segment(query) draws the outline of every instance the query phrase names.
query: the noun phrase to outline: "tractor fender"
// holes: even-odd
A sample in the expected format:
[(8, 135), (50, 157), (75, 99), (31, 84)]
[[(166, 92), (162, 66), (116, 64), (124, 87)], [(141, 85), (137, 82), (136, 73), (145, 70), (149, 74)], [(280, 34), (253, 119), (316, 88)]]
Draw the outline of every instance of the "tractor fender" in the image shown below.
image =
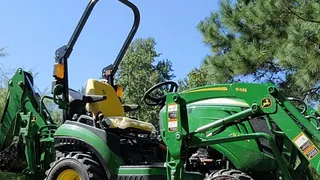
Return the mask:
[[(66, 137), (60, 136), (62, 137), (55, 137), (56, 144), (55, 145), (55, 149), (59, 150), (61, 149), (65, 149), (65, 147), (69, 145), (78, 146), (83, 148), (83, 147), (94, 154), (95, 158), (96, 156), (99, 162), (102, 166), (106, 174), (108, 179), (111, 179), (111, 173), (107, 163), (103, 158), (102, 154), (101, 154), (90, 144), (78, 138)], [(70, 143), (65, 143), (67, 142), (72, 142)]]
[(121, 164), (123, 164), (123, 160), (111, 149), (113, 148), (108, 146), (108, 138), (107, 132), (82, 123), (67, 121), (59, 127), (56, 131), (54, 136), (56, 143), (57, 148), (63, 148), (58, 145), (62, 145), (66, 144), (63, 149), (69, 150), (67, 149), (71, 147), (67, 145), (70, 144), (75, 144), (71, 146), (74, 147), (74, 145), (79, 146), (79, 149), (83, 148), (83, 147), (95, 154), (98, 159), (105, 169), (108, 176), (112, 174), (116, 174), (118, 169)]
[[(246, 146), (235, 146), (235, 144), (213, 144), (215, 145), (210, 145), (212, 148), (219, 152), (227, 158), (236, 168), (244, 171), (248, 170), (263, 171), (272, 171), (277, 168), (277, 164), (274, 158), (260, 151), (253, 146), (250, 145)], [(264, 166), (259, 166), (259, 164), (263, 164), (262, 163), (266, 165)], [(256, 143), (253, 140), (252, 143)]]
[(240, 159), (236, 156), (230, 151), (222, 146), (218, 144), (214, 144), (216, 145), (211, 145), (212, 148), (216, 150), (222, 154), (229, 160), (230, 160), (233, 165), (238, 169), (247, 170), (247, 166), (243, 163), (241, 163)]

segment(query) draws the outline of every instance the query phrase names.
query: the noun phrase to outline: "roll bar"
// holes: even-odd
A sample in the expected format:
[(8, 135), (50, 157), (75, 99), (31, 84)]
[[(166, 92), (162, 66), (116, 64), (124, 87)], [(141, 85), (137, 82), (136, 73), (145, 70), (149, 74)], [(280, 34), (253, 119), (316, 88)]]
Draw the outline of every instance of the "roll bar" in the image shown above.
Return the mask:
[[(62, 102), (69, 103), (69, 96), (68, 73), (68, 59), (72, 52), (74, 46), (77, 40), (94, 7), (99, 0), (90, 0), (79, 21), (71, 37), (68, 42), (68, 44), (61, 47), (56, 50), (55, 55), (55, 62), (53, 76), (55, 78), (52, 84), (52, 93), (54, 92), (54, 88), (58, 85), (63, 87), (61, 91), (62, 97)], [(107, 78), (109, 83), (113, 86), (113, 78), (123, 57), (131, 42), (138, 28), (140, 21), (140, 14), (138, 8), (134, 4), (127, 0), (117, 0), (119, 1), (128, 7), (133, 10), (134, 16), (134, 22), (132, 27), (114, 63), (115, 64), (110, 65), (111, 69), (110, 71), (111, 73), (103, 77)], [(63, 78), (57, 74), (58, 65), (63, 64)], [(67, 115), (67, 109), (65, 109), (63, 114), (65, 119)], [(105, 71), (103, 71), (103, 75), (105, 75)]]
[(140, 13), (138, 9), (134, 4), (127, 0), (118, 0), (122, 3), (129, 7), (133, 12), (134, 16), (134, 21), (131, 30), (128, 35), (120, 51), (113, 64), (110, 65), (102, 69), (102, 77), (106, 78), (107, 79), (109, 84), (114, 85), (114, 77), (123, 58), (123, 57), (129, 46), (132, 41), (133, 38), (136, 33), (140, 23)]

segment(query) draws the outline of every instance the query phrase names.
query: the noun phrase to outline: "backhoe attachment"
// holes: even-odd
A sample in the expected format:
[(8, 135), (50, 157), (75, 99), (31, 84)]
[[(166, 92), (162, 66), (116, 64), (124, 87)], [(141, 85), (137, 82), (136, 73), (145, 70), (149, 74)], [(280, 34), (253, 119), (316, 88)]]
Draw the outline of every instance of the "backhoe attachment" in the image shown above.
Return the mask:
[(31, 74), (20, 69), (18, 69), (14, 76), (9, 80), (6, 106), (3, 112), (0, 127), (0, 151), (4, 150), (12, 144), (14, 137), (22, 138), (25, 148), (25, 154), (27, 166), (23, 173), (26, 175), (26, 179), (43, 179), (44, 171), (47, 168), (54, 157), (53, 149), (54, 141), (53, 137), (56, 127), (55, 123), (52, 120), (44, 104), (44, 98), (52, 98), (45, 96), (41, 99), (38, 93), (33, 89), (33, 78)]

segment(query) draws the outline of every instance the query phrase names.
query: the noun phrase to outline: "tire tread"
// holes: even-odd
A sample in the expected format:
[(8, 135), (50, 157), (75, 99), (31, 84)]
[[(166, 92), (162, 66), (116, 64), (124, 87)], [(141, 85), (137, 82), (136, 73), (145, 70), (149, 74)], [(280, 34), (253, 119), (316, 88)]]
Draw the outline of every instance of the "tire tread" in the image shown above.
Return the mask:
[(254, 180), (250, 176), (243, 172), (239, 170), (231, 169), (223, 169), (209, 175), (205, 180), (238, 180)]
[(50, 168), (45, 172), (46, 177), (45, 180), (50, 180), (48, 177), (52, 169), (61, 161), (67, 159), (72, 159), (77, 161), (82, 164), (83, 164), (85, 172), (86, 171), (87, 171), (89, 179), (87, 180), (102, 180), (104, 176), (103, 169), (98, 162), (98, 161), (95, 160), (94, 157), (87, 153), (81, 152), (69, 152), (65, 153), (57, 152), (56, 155), (56, 160), (50, 164)]

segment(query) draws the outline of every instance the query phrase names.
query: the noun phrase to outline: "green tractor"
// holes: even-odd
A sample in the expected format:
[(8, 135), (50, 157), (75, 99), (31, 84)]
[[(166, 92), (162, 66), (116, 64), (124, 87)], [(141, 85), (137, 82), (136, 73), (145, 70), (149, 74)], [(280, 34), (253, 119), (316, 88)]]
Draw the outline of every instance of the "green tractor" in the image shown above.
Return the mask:
[[(114, 83), (114, 76), (121, 61), (139, 26), (140, 16), (137, 6), (126, 0), (118, 0), (122, 3), (132, 9), (135, 18), (132, 28), (118, 56), (113, 64), (104, 68), (102, 72), (104, 79), (88, 79), (84, 95), (68, 87), (68, 59), (77, 40), (97, 0), (91, 0), (84, 12), (68, 44), (57, 50), (53, 73), (52, 96), (40, 97), (33, 87), (33, 76), (20, 68), (9, 82), (9, 89), (7, 101), (0, 127), (0, 150), (4, 150), (11, 144), (14, 137), (19, 137), (19, 142), (25, 151), (27, 166), (23, 173), (27, 180), (101, 180), (105, 179), (132, 180), (219, 180), (223, 179), (238, 180), (271, 180), (280, 179), (291, 180), (295, 179), (310, 180), (320, 173), (319, 143), (320, 139), (319, 124), (320, 117), (316, 111), (298, 99), (283, 96), (273, 84), (255, 84), (243, 83), (210, 85), (179, 92), (177, 84), (171, 81), (160, 83), (149, 89), (143, 97), (146, 104), (161, 107), (159, 114), (159, 132), (152, 124), (127, 117), (125, 113), (139, 109), (139, 105), (129, 105), (121, 103), (122, 86)], [(58, 126), (51, 117), (44, 103), (44, 99), (52, 99), (63, 111), (63, 123)], [(166, 94), (158, 93), (167, 88)]]

